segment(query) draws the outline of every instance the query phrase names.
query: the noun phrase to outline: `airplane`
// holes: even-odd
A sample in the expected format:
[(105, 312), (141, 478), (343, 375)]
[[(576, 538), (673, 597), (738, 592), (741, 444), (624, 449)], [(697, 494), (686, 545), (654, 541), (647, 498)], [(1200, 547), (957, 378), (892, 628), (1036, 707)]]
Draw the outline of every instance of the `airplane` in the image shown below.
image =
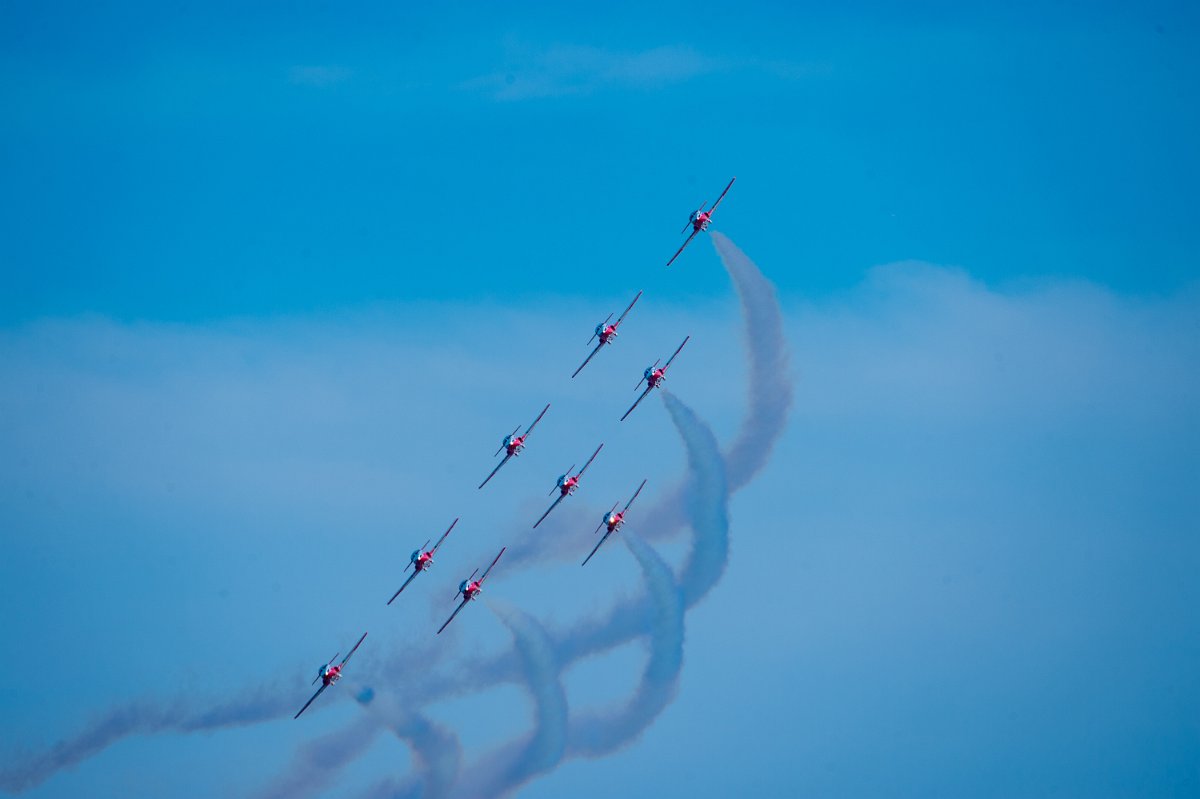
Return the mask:
[(550, 490), (551, 495), (556, 490), (560, 491), (560, 495), (541, 517), (532, 527), (536, 528), (562, 500), (576, 491), (580, 478), (603, 447), (603, 442), (593, 454), (578, 473), (572, 476), (570, 472), (574, 468), (574, 464), (562, 475), (557, 479), (555, 487)]
[(526, 439), (532, 430), (545, 414), (550, 406), (549, 402), (523, 435), (516, 436), (519, 426), (514, 429), (513, 433), (505, 437), (495, 455), (499, 455), (501, 451), (506, 451), (505, 456), (478, 488), (482, 489), (491, 478), (513, 457), (519, 455), (524, 448)]
[(456, 518), (430, 551), (420, 552), (429, 544), (429, 540), (412, 553), (409, 564), (403, 569), (407, 572), (410, 567), (414, 569), (413, 574), (409, 576), (400, 588), (387, 603), (389, 606), (419, 573), (433, 566), (433, 558), (439, 548), (456, 524), (460, 518)]
[(341, 662), (333, 666), (333, 662), (337, 657), (337, 653), (324, 665), (320, 667), (317, 676), (313, 681), (314, 685), (319, 679), (322, 684), (315, 694), (311, 697), (294, 717), (294, 720), (298, 718), (326, 688), (340, 680), (342, 670), (346, 663), (366, 638), (368, 633), (364, 632), (362, 636)]
[(707, 230), (711, 220), (711, 216), (736, 179), (734, 176), (730, 181), (715, 203), (705, 212), (703, 203), (698, 210), (692, 212), (687, 223), (681, 231), (681, 233), (687, 230), (688, 225), (692, 225), (692, 232), (677, 251), (667, 263), (667, 267), (677, 258), (696, 235), (700, 232)]
[(589, 346), (592, 340), (598, 338), (599, 342), (581, 365), (572, 375), (572, 379), (580, 372), (601, 348), (617, 336), (617, 329), (625, 317), (643, 293), (641, 289), (615, 323), (607, 324), (612, 315), (611, 312), (605, 320), (597, 325), (593, 334), (588, 342)]
[(482, 589), (483, 582), (505, 551), (507, 547), (503, 547), (493, 561), (478, 580), (472, 581), (478, 569), (474, 570), (470, 576), (461, 583), (455, 597), (462, 596), (462, 601), (449, 618), (438, 631), (438, 635), (450, 624), (462, 609), (471, 601), (477, 598)]
[[(658, 360), (644, 371), (643, 378), (646, 382), (646, 388), (627, 412), (621, 417), (621, 421), (625, 420), (652, 389), (661, 385), (665, 380), (667, 370), (675, 358), (683, 348), (690, 338), (689, 334), (675, 352), (661, 368), (656, 368)], [(638, 386), (635, 386), (635, 390), (641, 385), (640, 380)]]
[(623, 525), (627, 511), (639, 494), (647, 481), (644, 478), (635, 493), (620, 513), (615, 512), (618, 503), (615, 503), (611, 510), (604, 516), (595, 532), (599, 532), (602, 527), (607, 527), (606, 533), (580, 566), (585, 566), (611, 534), (615, 532)]

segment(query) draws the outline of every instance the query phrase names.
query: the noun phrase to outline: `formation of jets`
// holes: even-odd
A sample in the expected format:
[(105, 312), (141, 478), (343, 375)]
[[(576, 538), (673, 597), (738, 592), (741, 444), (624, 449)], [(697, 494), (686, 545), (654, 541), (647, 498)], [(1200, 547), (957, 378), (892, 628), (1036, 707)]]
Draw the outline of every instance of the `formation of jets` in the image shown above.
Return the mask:
[[(403, 572), (413, 571), (386, 604), (391, 605), (419, 574), (429, 570), (438, 551), (460, 520), (456, 518), (429, 550), (430, 538), (413, 552)], [(480, 595), (485, 581), (507, 549), (503, 547), (477, 580), (478, 567), (458, 587), (453, 598), (459, 603), (450, 616), (437, 631), (440, 636), (464, 607)], [(571, 377), (575, 378), (602, 348), (614, 341), (621, 325), (643, 294), (639, 290), (616, 321), (610, 324), (612, 313), (596, 326), (586, 345), (598, 342)], [(483, 489), (507, 462), (524, 451), (528, 437), (550, 408), (549, 402), (522, 434), (517, 435), (520, 425), (504, 438), (494, 455), (505, 455), (478, 488)], [(583, 475), (605, 445), (601, 442), (578, 472), (573, 473), (574, 463), (557, 479), (549, 494), (559, 493), (554, 501), (533, 526), (537, 528), (562, 501), (576, 492)], [(293, 718), (299, 718), (325, 689), (338, 682), (349, 659), (368, 636), (364, 633), (339, 663), (336, 654), (320, 667), (312, 684), (322, 684)], [(660, 368), (658, 360), (645, 369), (634, 390), (643, 389), (635, 402), (619, 420), (624, 421), (650, 392), (665, 381), (668, 369), (690, 339), (690, 334)], [(603, 518), (594, 533), (606, 532), (580, 565), (586, 565), (610, 536), (621, 528), (631, 507), (647, 483), (644, 478), (621, 511), (617, 513), (618, 501)], [(708, 229), (714, 212), (734, 183), (734, 177), (706, 211), (704, 204), (692, 212), (681, 233), (692, 227), (691, 232), (668, 262), (668, 267), (676, 260), (696, 235)]]

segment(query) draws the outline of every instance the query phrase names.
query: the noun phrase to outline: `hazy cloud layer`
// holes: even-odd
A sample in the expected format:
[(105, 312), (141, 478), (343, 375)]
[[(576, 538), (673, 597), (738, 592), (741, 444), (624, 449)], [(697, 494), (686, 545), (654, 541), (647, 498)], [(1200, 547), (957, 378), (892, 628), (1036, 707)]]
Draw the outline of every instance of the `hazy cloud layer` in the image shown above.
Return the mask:
[(636, 52), (616, 51), (600, 47), (563, 44), (543, 49), (513, 46), (509, 48), (508, 63), (503, 71), (475, 78), (464, 84), (464, 88), (488, 92), (496, 99), (506, 101), (588, 94), (595, 91), (612, 88), (655, 89), (701, 76), (717, 69), (720, 63), (685, 46), (662, 46)]
[[(992, 650), (973, 637), (988, 630), (1010, 675), (1035, 667), (1015, 657), (1029, 646), (1070, 672), (1088, 654), (1094, 678), (1071, 683), (1110, 775), (1135, 775), (1137, 763), (1162, 764), (1189, 747), (1154, 686), (1175, 686), (1171, 707), (1194, 710), (1198, 697), (1178, 679), (1195, 659), (1174, 645), (1194, 627), (1183, 610), (1195, 596), (1179, 578), (1197, 560), (1195, 471), (1200, 423), (1200, 295), (1193, 289), (1168, 297), (1122, 297), (1092, 284), (1057, 282), (990, 288), (959, 270), (916, 264), (880, 266), (854, 293), (789, 306), (784, 328), (799, 374), (795, 423), (739, 516), (755, 522), (754, 547), (734, 553), (758, 568), (752, 587), (732, 572), (729, 592), (704, 608), (726, 621), (730, 645), (757, 654), (764, 692), (785, 690), (775, 657), (822, 680), (828, 700), (810, 699), (812, 719), (850, 718), (845, 707), (824, 706), (855, 686), (854, 668), (812, 674), (824, 661), (772, 614), (797, 613), (833, 654), (855, 644), (854, 632), (909, 641), (910, 663), (875, 652), (890, 669), (905, 666), (910, 693), (878, 706), (902, 712), (923, 696), (921, 670), (937, 674), (958, 705), (973, 708), (966, 675), (973, 669), (1026, 715), (1031, 685), (1055, 737), (1079, 736), (1068, 714), (1056, 714), (1055, 670), (1035, 670), (1021, 683), (964, 654)], [(431, 350), (414, 344), (431, 311), (197, 328), (84, 319), (41, 322), (0, 334), (0, 448), (14, 455), (0, 463), (0, 525), (7, 533), (0, 611), (13, 622), (1, 656), (14, 663), (27, 651), (43, 652), (38, 669), (27, 672), (4, 734), (13, 743), (43, 715), (37, 710), (87, 662), (98, 681), (73, 714), (138, 692), (121, 683), (123, 653), (140, 649), (145, 692), (169, 695), (174, 674), (208, 655), (205, 643), (221, 635), (254, 674), (321, 658), (352, 634), (343, 609), (387, 600), (392, 572), (364, 564), (363, 552), (401, 557), (455, 514), (446, 485), (471, 462), (462, 483), (474, 490), (509, 416), (528, 416), (529, 394), (551, 394), (563, 376), (545, 372), (545, 361), (577, 366), (577, 354), (502, 309), (439, 310), (447, 334)], [(676, 474), (678, 445), (660, 434), (664, 415), (656, 402), (623, 440), (587, 419), (623, 409), (611, 396), (557, 397), (542, 435), (556, 443), (513, 464), (509, 482), (463, 512), (464, 521), (528, 514), (521, 493), (561, 468), (562, 455), (610, 438), (590, 489), (575, 499), (584, 537), (633, 473)], [(506, 533), (479, 525), (449, 544), (436, 572), (413, 583), (414, 602), (385, 618), (401, 643), (444, 619), (445, 588)], [(671, 387), (724, 431), (736, 431), (741, 401), (739, 380), (714, 385), (682, 360)], [(836, 729), (818, 737), (805, 726), (794, 745), (832, 758), (825, 792), (869, 782), (837, 783), (843, 753), (885, 742)], [(736, 316), (712, 313), (694, 363), (740, 364)], [(98, 719), (58, 762), (86, 759), (130, 726), (119, 713)], [(1131, 723), (1103, 697), (1150, 709), (1139, 728), (1160, 754), (1116, 748), (1118, 725)], [(752, 592), (825, 556), (830, 574), (805, 573), (792, 604)], [(54, 632), (24, 621), (46, 613), (47, 592), (89, 609), (86, 622), (64, 612)], [(642, 340), (673, 340), (682, 310), (666, 308), (639, 321)], [(769, 650), (742, 636), (735, 621), (758, 614), (776, 633)], [(161, 608), (130, 608), (104, 589), (116, 579), (137, 597), (174, 597)], [(1039, 761), (1012, 747), (1007, 726), (992, 718), (993, 742), (1040, 776)], [(34, 756), (3, 772), (11, 789), (37, 782), (40, 759)], [(980, 592), (1002, 567), (1018, 578), (996, 606)], [(261, 712), (290, 715), (307, 696), (282, 699), (272, 686)], [(191, 710), (187, 724), (149, 724), (138, 731), (193, 728), (219, 710)], [(201, 696), (219, 695), (217, 673), (191, 678)], [(954, 707), (925, 703), (932, 723), (953, 723)], [(1118, 669), (1114, 657), (1122, 639), (1143, 651)], [(538, 348), (537, 364), (504, 359), (513, 348)], [(523, 586), (498, 572), (493, 592), (519, 594)], [(685, 691), (673, 712), (694, 720), (696, 702)], [(214, 574), (239, 602), (232, 609), (209, 584)], [(156, 584), (127, 566), (153, 558)], [(260, 615), (298, 620), (278, 631), (259, 623)], [(1053, 592), (1060, 583), (1091, 603), (1078, 606)], [(914, 784), (931, 778), (910, 761), (901, 773)], [(147, 626), (160, 630), (164, 646), (141, 647)], [(573, 308), (543, 324), (573, 330)], [(766, 551), (787, 564), (782, 576), (760, 561)], [(632, 364), (614, 351), (611, 374), (622, 377)], [(432, 510), (414, 508), (416, 495), (446, 499)], [(507, 329), (502, 347), (477, 331)], [(911, 575), (958, 600), (903, 582)], [(1077, 775), (1080, 759), (1065, 751), (1067, 773)], [(496, 387), (521, 380), (521, 398)], [(286, 566), (264, 577), (263, 558)], [(396, 542), (397, 517), (414, 512)], [(894, 615), (868, 604), (887, 596)], [(464, 613), (472, 635), (488, 628)], [(761, 701), (747, 685), (735, 699)], [(696, 681), (724, 680), (699, 668)]]

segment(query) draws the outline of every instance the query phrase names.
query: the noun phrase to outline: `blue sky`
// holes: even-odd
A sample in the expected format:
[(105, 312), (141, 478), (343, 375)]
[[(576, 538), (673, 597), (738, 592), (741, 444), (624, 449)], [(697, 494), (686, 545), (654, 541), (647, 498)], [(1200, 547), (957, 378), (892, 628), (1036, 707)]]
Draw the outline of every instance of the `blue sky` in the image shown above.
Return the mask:
[[(87, 4), (10, 8), (2, 39), (5, 180), (0, 233), (11, 283), (0, 309), (9, 324), (47, 314), (99, 312), (126, 318), (201, 319), (353, 306), (382, 299), (529, 298), (589, 292), (671, 278), (650, 268), (673, 251), (675, 219), (738, 173), (740, 201), (722, 209), (723, 223), (790, 262), (775, 278), (785, 293), (810, 295), (855, 285), (868, 265), (909, 258), (959, 265), (992, 282), (1054, 274), (1087, 277), (1131, 291), (1166, 292), (1188, 281), (1195, 267), (1197, 190), (1196, 13), (1188, 4), (1158, 4), (1137, 12), (1111, 5), (1087, 11), (908, 3), (845, 7), (684, 5), (640, 11), (618, 4), (554, 11), (465, 5), (417, 7), (284, 4), (250, 11), (210, 4), (167, 10), (151, 3), (98, 11)], [(686, 289), (705, 296), (724, 291), (720, 277), (694, 269)]]
[[(677, 699), (636, 744), (611, 758), (571, 762), (527, 787), (522, 796), (607, 795), (616, 783), (666, 795), (1192, 795), (1200, 789), (1197, 597), (1200, 443), (1198, 12), (1185, 2), (1053, 9), (944, 3), (525, 7), (300, 4), (9, 6), (0, 18), (0, 373), (0, 660), (27, 664), (0, 692), (0, 752), (40, 751), (126, 700), (214, 699), (241, 686), (281, 681), (305, 700), (306, 672), (369, 627), (360, 666), (368, 672), (390, 649), (427, 645), (457, 580), (541, 509), (550, 480), (605, 440), (582, 505), (599, 512), (648, 477), (647, 499), (658, 499), (685, 467), (679, 440), (657, 400), (617, 427), (640, 368), (692, 333), (671, 385), (727, 443), (743, 414), (746, 370), (736, 299), (710, 243), (702, 239), (665, 271), (687, 211), (739, 176), (715, 220), (779, 288), (797, 400), (767, 471), (731, 500), (732, 559), (722, 583), (686, 617), (687, 650)], [(28, 792), (29, 797), (254, 794), (288, 767), (295, 748), (363, 714), (343, 700), (302, 725), (282, 721), (208, 734), (131, 737)], [(598, 610), (639, 581), (630, 553), (607, 545), (582, 582), (573, 563), (496, 578), (494, 596), (552, 625)], [(436, 704), (430, 712), (460, 732), (468, 757), (528, 726), (528, 698), (512, 686)], [(571, 702), (598, 708), (632, 688), (644, 655), (635, 645), (581, 664), (564, 677)], [(432, 580), (404, 607), (383, 608), (409, 550), (463, 515)], [(484, 606), (471, 607), (445, 646), (463, 663), (508, 644), (508, 632)], [(554, 402), (528, 453), (479, 494), (495, 441)], [(570, 382), (592, 324), (646, 290), (619, 342)], [(391, 739), (372, 747), (331, 796), (410, 769), (405, 748)]]

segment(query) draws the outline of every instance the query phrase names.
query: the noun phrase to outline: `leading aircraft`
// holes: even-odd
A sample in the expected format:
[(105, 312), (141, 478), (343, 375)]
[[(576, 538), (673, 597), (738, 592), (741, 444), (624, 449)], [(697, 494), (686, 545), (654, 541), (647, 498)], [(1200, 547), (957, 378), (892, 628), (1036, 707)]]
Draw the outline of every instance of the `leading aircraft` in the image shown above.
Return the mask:
[(473, 581), (474, 575), (478, 572), (478, 568), (465, 580), (461, 583), (455, 597), (462, 596), (462, 601), (449, 618), (438, 631), (438, 635), (450, 624), (466, 604), (477, 598), (482, 589), (483, 582), (507, 548), (503, 546), (499, 553), (480, 578)]
[(532, 430), (545, 414), (550, 406), (549, 402), (538, 416), (522, 435), (516, 436), (519, 426), (514, 429), (513, 433), (505, 437), (495, 455), (499, 455), (502, 450), (506, 452), (504, 458), (478, 487), (480, 489), (513, 457), (519, 455), (524, 448), (526, 439)]
[(346, 663), (366, 638), (368, 633), (364, 632), (362, 636), (341, 662), (333, 666), (333, 662), (337, 657), (337, 653), (324, 665), (320, 667), (317, 677), (313, 681), (314, 685), (319, 679), (322, 684), (315, 694), (311, 697), (294, 717), (294, 720), (298, 718), (326, 688), (340, 680), (342, 670)]
[(572, 375), (573, 379), (603, 347), (617, 337), (617, 330), (625, 317), (643, 293), (640, 289), (637, 294), (615, 323), (609, 325), (607, 321), (611, 320), (612, 313), (603, 321), (597, 325), (593, 334), (588, 342), (589, 346), (591, 341), (598, 338), (599, 342), (581, 365), (575, 371)]
[(687, 223), (681, 231), (681, 233), (687, 230), (688, 225), (692, 226), (692, 232), (672, 257), (667, 263), (668, 268), (698, 233), (707, 230), (713, 213), (736, 179), (734, 176), (714, 204), (705, 212), (703, 203), (697, 210), (692, 212)]
[(557, 479), (555, 487), (551, 489), (550, 494), (557, 490), (561, 493), (533, 526), (535, 528), (552, 512), (562, 500), (576, 492), (580, 478), (605, 444), (602, 443), (583, 466), (578, 473), (571, 475), (574, 464), (562, 475)]
[(428, 546), (429, 540), (412, 553), (409, 564), (405, 567), (404, 572), (411, 567), (415, 570), (387, 603), (389, 606), (419, 573), (433, 566), (433, 558), (439, 548), (460, 519), (456, 518), (445, 532), (439, 539), (432, 549), (422, 553), (421, 550)]
[(643, 480), (621, 513), (616, 513), (617, 502), (604, 517), (595, 532), (599, 532), (602, 527), (607, 527), (606, 533), (580, 566), (585, 566), (607, 539), (623, 525), (625, 516), (633, 502), (640, 493), (647, 481)]
[[(665, 380), (667, 370), (675, 358), (691, 338), (688, 334), (674, 353), (661, 368), (657, 368), (658, 360), (644, 371), (642, 379), (646, 381), (646, 388), (631, 407), (621, 418), (621, 422), (625, 420), (652, 389), (661, 385)], [(640, 386), (640, 380), (635, 389)]]

